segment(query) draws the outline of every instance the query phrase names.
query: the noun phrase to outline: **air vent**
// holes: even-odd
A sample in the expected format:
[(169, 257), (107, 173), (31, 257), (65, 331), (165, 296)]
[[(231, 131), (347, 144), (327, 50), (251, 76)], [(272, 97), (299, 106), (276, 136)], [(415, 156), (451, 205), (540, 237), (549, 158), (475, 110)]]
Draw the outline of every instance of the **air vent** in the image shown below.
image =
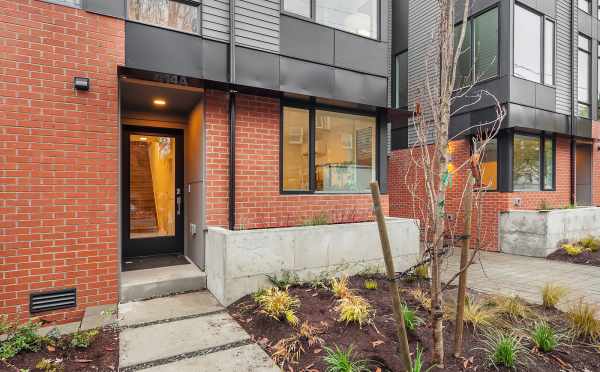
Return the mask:
[(63, 290), (30, 294), (30, 313), (37, 313), (66, 308), (76, 307), (76, 288)]

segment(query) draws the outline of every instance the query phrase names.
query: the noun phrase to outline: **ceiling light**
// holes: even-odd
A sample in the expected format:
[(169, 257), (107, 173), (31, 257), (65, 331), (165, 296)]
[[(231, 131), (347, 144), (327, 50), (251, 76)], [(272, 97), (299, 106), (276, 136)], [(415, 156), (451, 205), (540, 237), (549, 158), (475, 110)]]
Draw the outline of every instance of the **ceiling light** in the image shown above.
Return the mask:
[(143, 141), (147, 141), (147, 137), (140, 137), (140, 140)]
[(166, 105), (166, 101), (163, 99), (154, 99), (153, 104), (154, 102), (154, 105), (160, 106), (164, 106)]

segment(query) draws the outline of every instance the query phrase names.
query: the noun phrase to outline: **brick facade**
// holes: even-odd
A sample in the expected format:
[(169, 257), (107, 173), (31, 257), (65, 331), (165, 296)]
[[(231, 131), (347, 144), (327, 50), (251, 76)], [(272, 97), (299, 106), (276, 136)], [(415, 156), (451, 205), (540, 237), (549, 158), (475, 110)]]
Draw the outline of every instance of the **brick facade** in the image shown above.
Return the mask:
[[(76, 9), (33, 0), (0, 0), (0, 164), (0, 301), (0, 314), (6, 314), (13, 318), (27, 318), (30, 292), (77, 287), (77, 309), (42, 314), (44, 319), (64, 322), (80, 318), (86, 306), (117, 303), (119, 263), (117, 238), (118, 222), (118, 92), (117, 65), (124, 63), (124, 21), (95, 15)], [(91, 92), (78, 92), (73, 89), (74, 76), (85, 76), (91, 78)]]
[[(498, 228), (499, 214), (504, 211), (522, 209), (538, 209), (543, 202), (554, 208), (566, 207), (570, 202), (570, 138), (557, 137), (556, 148), (556, 187), (555, 191), (525, 192), (483, 192), (481, 200), (481, 222), (482, 228), (479, 235), (484, 249), (493, 250), (498, 250)], [(414, 184), (421, 178), (416, 176), (413, 167), (409, 167), (410, 161), (410, 149), (392, 151), (389, 165), (390, 215), (396, 217), (419, 218), (420, 214), (414, 207), (413, 198), (407, 186)], [(462, 190), (464, 190), (465, 176), (463, 171), (453, 177), (452, 187), (448, 190), (447, 201), (447, 212), (456, 218), (449, 221), (448, 229), (458, 235), (462, 234), (462, 229), (464, 213), (459, 209)], [(450, 147), (453, 163), (461, 165), (469, 156), (469, 142), (465, 140), (451, 142)], [(473, 218), (473, 235), (478, 234), (477, 213), (475, 210)], [(595, 151), (594, 166), (597, 171), (600, 167), (599, 157)], [(521, 198), (520, 206), (514, 205), (514, 198)], [(424, 191), (422, 185), (418, 190)], [(419, 199), (424, 198), (421, 192)], [(598, 179), (598, 171), (594, 176)], [(599, 195), (595, 192), (595, 200)], [(594, 183), (597, 191), (598, 184)]]
[[(293, 226), (301, 225), (304, 220), (323, 213), (327, 215), (331, 222), (339, 223), (372, 220), (372, 203), (370, 194), (322, 195), (281, 195), (279, 188), (280, 104), (278, 99), (239, 94), (237, 98), (236, 143), (236, 229), (250, 229)], [(207, 145), (207, 192), (207, 225), (227, 227), (228, 219), (228, 126), (227, 121), (228, 93), (208, 90), (206, 94), (205, 118)], [(388, 196), (382, 198), (386, 214), (388, 209)]]

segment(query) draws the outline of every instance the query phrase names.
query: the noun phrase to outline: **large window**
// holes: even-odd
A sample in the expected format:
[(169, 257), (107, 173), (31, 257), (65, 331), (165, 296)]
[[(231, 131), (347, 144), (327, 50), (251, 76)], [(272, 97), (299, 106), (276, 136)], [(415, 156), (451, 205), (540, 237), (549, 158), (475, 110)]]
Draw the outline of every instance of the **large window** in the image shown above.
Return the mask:
[[(459, 58), (459, 62), (457, 70), (457, 88), (464, 87), (480, 81), (495, 77), (498, 70), (498, 9), (494, 8), (469, 20)], [(462, 29), (462, 23), (455, 27), (455, 46), (459, 42)]]
[(283, 110), (282, 137), (282, 191), (287, 192), (318, 192), (343, 193), (368, 192), (370, 182), (376, 179), (376, 117), (316, 109), (285, 106)]
[(395, 108), (406, 108), (408, 104), (408, 53), (406, 50), (405, 52), (400, 53), (395, 56), (394, 70), (395, 82)]
[(518, 77), (540, 83), (544, 83), (550, 85), (554, 84), (554, 44), (555, 22), (529, 10), (522, 6), (515, 4), (514, 11), (514, 75)]
[(551, 190), (554, 188), (554, 138), (534, 135), (515, 134), (513, 138), (513, 187), (514, 191), (528, 191)]
[[(317, 22), (331, 27), (374, 39), (378, 39), (379, 17), (378, 12), (379, 0), (284, 0), (283, 10), (292, 13), (305, 17), (312, 18)], [(312, 14), (311, 9), (314, 9), (315, 14)]]
[(591, 66), (591, 43), (590, 39), (582, 35), (579, 35), (578, 40), (578, 69), (577, 73), (578, 77), (578, 87), (577, 91), (578, 103), (578, 116), (585, 118), (591, 118), (591, 91), (590, 86), (591, 82), (590, 78), (591, 74), (590, 64)]
[(182, 2), (174, 0), (127, 0), (127, 9), (128, 19), (154, 25), (191, 33), (199, 33), (199, 3), (191, 2)]
[(589, 14), (590, 12), (591, 14), (591, 1), (589, 0), (578, 0), (578, 8)]

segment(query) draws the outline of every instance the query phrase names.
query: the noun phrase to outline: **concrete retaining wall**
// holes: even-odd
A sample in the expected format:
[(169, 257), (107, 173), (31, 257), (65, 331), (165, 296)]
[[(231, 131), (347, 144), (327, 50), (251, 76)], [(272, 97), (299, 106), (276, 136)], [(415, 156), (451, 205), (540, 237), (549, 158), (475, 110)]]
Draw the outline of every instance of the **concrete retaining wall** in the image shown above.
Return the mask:
[[(383, 269), (383, 259), (376, 222), (256, 230), (232, 231), (216, 227), (208, 228), (206, 243), (206, 263), (207, 287), (220, 302), (226, 306), (246, 295), (271, 285), (266, 275), (280, 275), (285, 272), (295, 273), (302, 280), (310, 280), (324, 273), (333, 273), (345, 272), (349, 274), (357, 273), (367, 267), (379, 266)], [(419, 253), (419, 229), (415, 220), (389, 218), (387, 223), (397, 272), (407, 268), (415, 263)]]
[(538, 257), (545, 257), (556, 250), (564, 242), (577, 240), (590, 235), (600, 236), (600, 208), (596, 207), (583, 208), (542, 211), (511, 211), (501, 213), (499, 227), (499, 245), (502, 252), (520, 255)]

